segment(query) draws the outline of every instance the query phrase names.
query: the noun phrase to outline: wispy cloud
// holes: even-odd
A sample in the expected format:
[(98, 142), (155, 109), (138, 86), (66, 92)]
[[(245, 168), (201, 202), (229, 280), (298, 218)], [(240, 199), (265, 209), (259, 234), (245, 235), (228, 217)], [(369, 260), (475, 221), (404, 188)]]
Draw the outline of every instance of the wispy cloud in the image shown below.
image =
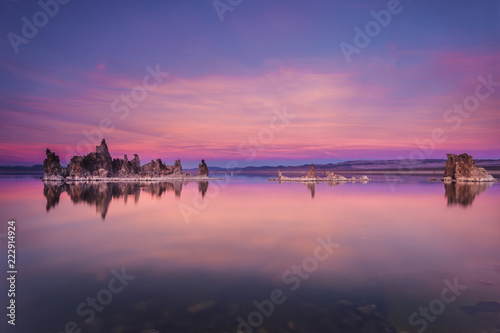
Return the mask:
[[(413, 63), (396, 62), (397, 68), (382, 68), (375, 58), (355, 68), (328, 67), (333, 63), (324, 62), (317, 66), (292, 65), (272, 60), (266, 70), (253, 74), (218, 75), (214, 74), (192, 77), (170, 76), (122, 120), (111, 108), (112, 102), (142, 82), (142, 76), (124, 72), (117, 75), (101, 61), (88, 71), (73, 71), (73, 76), (27, 70), (23, 78), (29, 78), (34, 88), (42, 84), (43, 90), (34, 89), (19, 99), (14, 92), (2, 96), (0, 100), (4, 120), (1, 125), (2, 145), (0, 156), (9, 156), (27, 161), (39, 161), (47, 145), (63, 154), (66, 145), (76, 145), (84, 138), (82, 131), (98, 128), (101, 119), (110, 118), (116, 129), (106, 137), (111, 144), (112, 154), (140, 153), (144, 160), (156, 157), (195, 160), (202, 158), (222, 160), (238, 158), (237, 146), (269, 123), (273, 108), (286, 106), (289, 112), (297, 116), (287, 129), (259, 154), (259, 159), (324, 158), (334, 155), (340, 158), (352, 156), (352, 152), (369, 151), (385, 152), (411, 150), (414, 146), (414, 140), (428, 137), (434, 128), (448, 126), (442, 122), (442, 112), (454, 102), (461, 102), (465, 96), (473, 92), (478, 75), (492, 73), (500, 82), (499, 66), (494, 55), (473, 55), (466, 52), (445, 52), (429, 54), (430, 50), (404, 56), (405, 60), (413, 56), (425, 60)], [(472, 150), (481, 150), (486, 144), (489, 150), (500, 149), (496, 146), (499, 123), (497, 112), (500, 99), (498, 94), (483, 104), (477, 113), (469, 118), (458, 133), (452, 133), (444, 149), (457, 149), (465, 146)], [(467, 68), (457, 81), (456, 70)], [(28, 153), (11, 155), (13, 151)], [(399, 51), (392, 51), (396, 58)]]

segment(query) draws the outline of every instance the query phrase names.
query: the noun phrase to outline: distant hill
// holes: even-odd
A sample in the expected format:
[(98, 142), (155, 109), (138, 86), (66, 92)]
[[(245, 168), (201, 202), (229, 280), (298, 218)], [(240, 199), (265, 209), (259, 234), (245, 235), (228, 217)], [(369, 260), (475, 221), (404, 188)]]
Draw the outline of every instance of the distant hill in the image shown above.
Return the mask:
[[(422, 160), (358, 160), (335, 163), (319, 164), (315, 164), (315, 170), (318, 172), (332, 171), (355, 172), (367, 172), (374, 171), (383, 172), (412, 171), (439, 171), (444, 170), (445, 159), (426, 159)], [(276, 166), (252, 166), (241, 168), (227, 169), (220, 167), (209, 166), (210, 171), (216, 173), (221, 173), (235, 171), (248, 174), (262, 174), (277, 173), (277, 169), (291, 174), (302, 173), (310, 170), (311, 164), (305, 164), (298, 166), (286, 166), (282, 165)], [(0, 166), (0, 175), (43, 175), (43, 165), (34, 165), (32, 166)], [(476, 165), (483, 167), (489, 171), (495, 171), (500, 172), (500, 159), (475, 159)], [(184, 169), (187, 171), (197, 171), (197, 168)]]
[[(315, 168), (316, 172), (334, 171), (355, 172), (368, 172), (372, 171), (381, 172), (416, 171), (416, 172), (433, 171), (444, 171), (445, 159), (425, 159), (423, 160), (358, 160), (335, 163), (319, 164), (315, 164)], [(311, 163), (298, 166), (286, 166), (282, 165), (276, 166), (265, 166), (255, 167), (253, 166), (241, 168), (237, 168), (224, 171), (237, 171), (243, 173), (250, 173), (261, 174), (276, 173), (278, 169), (283, 172), (292, 173), (302, 173), (311, 169)], [(500, 159), (477, 159), (475, 164), (489, 170), (493, 170), (500, 171)], [(210, 171), (218, 172), (216, 169)]]
[[(224, 172), (228, 170), (227, 169), (222, 167), (208, 166), (210, 172), (211, 171), (220, 171)], [(183, 168), (183, 171), (195, 172), (199, 171), (198, 170), (197, 166), (196, 168)]]
[(0, 175), (38, 175), (42, 176), (43, 174), (43, 165), (34, 165), (32, 166), (0, 166)]

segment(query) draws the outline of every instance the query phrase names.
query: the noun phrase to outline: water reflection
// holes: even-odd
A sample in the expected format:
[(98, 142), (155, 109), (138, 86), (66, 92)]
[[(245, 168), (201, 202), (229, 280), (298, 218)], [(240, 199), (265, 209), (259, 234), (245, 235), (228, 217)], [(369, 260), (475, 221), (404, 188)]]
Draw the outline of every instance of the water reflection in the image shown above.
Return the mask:
[(198, 187), (199, 191), (202, 195), (202, 197), (204, 197), (206, 192), (207, 192), (208, 188), (208, 181), (201, 181), (199, 182), (198, 183)]
[(463, 183), (454, 182), (450, 183), (444, 183), (445, 191), (445, 195), (448, 201), (448, 206), (459, 205), (464, 207), (471, 206), (476, 196), (486, 191), (493, 183), (485, 182), (487, 183)]
[[(95, 206), (97, 211), (103, 219), (105, 218), (112, 199), (117, 199), (124, 197), (125, 204), (129, 196), (133, 196), (134, 202), (138, 202), (141, 190), (150, 194), (154, 197), (160, 197), (167, 192), (174, 192), (176, 197), (180, 197), (182, 187), (185, 182), (177, 181), (173, 182), (137, 182), (115, 183), (78, 183), (70, 184), (45, 182), (43, 192), (47, 200), (46, 211), (48, 211), (59, 203), (60, 196), (63, 192), (67, 192), (70, 198), (73, 203), (86, 203)], [(199, 192), (204, 196), (208, 188), (208, 181), (198, 182)]]
[[(393, 189), (380, 180), (363, 185), (347, 183), (335, 188), (315, 183), (313, 201), (305, 184), (276, 184), (264, 179), (260, 181), (234, 181), (222, 190), (216, 186), (209, 186), (202, 201), (204, 184), (182, 184), (183, 195), (179, 197), (156, 184), (98, 184), (85, 195), (85, 185), (45, 187), (39, 180), (0, 180), (0, 220), (17, 219), (20, 230), (18, 244), (23, 253), (18, 262), (23, 269), (19, 282), (23, 286), (16, 295), (19, 312), (29, 314), (30, 320), (19, 321), (19, 332), (62, 332), (66, 322), (75, 321), (84, 333), (113, 332), (136, 333), (154, 329), (161, 332), (237, 332), (239, 316), (247, 322), (250, 315), (258, 310), (254, 303), (269, 300), (271, 291), (281, 289), (287, 298), (255, 332), (415, 332), (419, 329), (408, 322), (409, 316), (439, 297), (445, 279), (470, 286), (457, 301), (446, 305), (446, 311), (427, 328), (426, 333), (455, 332), (459, 333), (490, 332), (499, 313), (491, 295), (498, 295), (500, 272), (498, 236), (500, 232), (498, 203), (500, 187), (495, 184), (467, 209), (448, 209), (443, 201), (443, 187), (428, 182), (398, 183)], [(137, 277), (119, 294), (113, 295), (113, 301), (88, 324), (76, 311), (76, 307), (108, 286), (112, 268), (122, 269)], [(301, 269), (300, 274), (307, 274), (296, 291), (291, 291), (292, 284), (283, 280), (283, 274), (303, 265), (313, 256), (317, 237), (327, 238), (342, 245), (310, 272)], [(104, 223), (91, 223), (96, 217), (88, 207), (72, 204), (72, 196), (80, 196), (79, 202), (89, 202), (87, 196), (97, 196), (91, 207), (111, 194), (112, 203)], [(64, 191), (57, 209), (48, 214), (39, 214), (50, 199), (55, 203)], [(186, 224), (181, 204), (191, 209), (191, 224)], [(136, 205), (121, 199), (138, 201)]]
[(315, 196), (315, 185), (317, 184), (313, 183), (307, 183), (306, 185), (309, 190), (310, 190), (311, 194), (311, 198), (314, 198)]
[[(316, 190), (316, 185), (319, 184), (324, 183), (322, 182), (306, 182), (308, 183), (304, 183), (307, 187), (311, 194), (311, 198), (315, 198)], [(326, 183), (329, 187), (333, 187), (341, 185), (349, 181), (330, 181), (328, 182), (323, 182)], [(363, 183), (366, 184), (366, 182)]]

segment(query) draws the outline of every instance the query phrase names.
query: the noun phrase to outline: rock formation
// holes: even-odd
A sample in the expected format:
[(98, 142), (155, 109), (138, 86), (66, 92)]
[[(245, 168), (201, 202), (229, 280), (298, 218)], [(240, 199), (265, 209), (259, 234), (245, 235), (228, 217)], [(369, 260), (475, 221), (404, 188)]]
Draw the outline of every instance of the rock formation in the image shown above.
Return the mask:
[(43, 163), (44, 169), (44, 178), (56, 180), (60, 180), (67, 176), (67, 171), (61, 166), (59, 156), (47, 149), (46, 152), (46, 158)]
[(44, 163), (44, 173), (43, 180), (52, 181), (112, 180), (112, 181), (140, 179), (187, 178), (208, 178), (208, 168), (203, 159), (197, 174), (198, 175), (194, 176), (182, 171), (181, 160), (176, 160), (173, 166), (164, 164), (160, 159), (153, 160), (149, 163), (142, 166), (140, 164), (139, 156), (134, 153), (134, 159), (129, 161), (126, 154), (123, 159), (116, 158), (112, 159), (104, 138), (100, 145), (96, 147), (96, 151), (83, 156), (74, 156), (66, 169), (60, 165), (59, 157), (54, 153), (47, 149), (46, 153), (47, 157)]
[(112, 174), (112, 159), (110, 153), (109, 153), (107, 145), (104, 139), (103, 138), (100, 145), (96, 147), (96, 153), (95, 153), (97, 161), (99, 165), (99, 169), (100, 174), (103, 174), (104, 172), (100, 171), (102, 168), (105, 172), (107, 174)]
[(209, 173), (208, 168), (208, 167), (203, 159), (202, 158), (201, 164), (199, 164), (197, 176), (208, 176)]
[(141, 167), (139, 157), (137, 154), (134, 154), (134, 160), (131, 161), (131, 171), (134, 173), (138, 173), (140, 171)]
[(497, 181), (484, 168), (476, 166), (472, 156), (465, 153), (459, 155), (451, 154), (447, 154), (448, 159), (445, 164), (445, 171), (443, 180), (446, 181), (473, 182), (492, 182)]
[(173, 167), (172, 173), (175, 174), (180, 174), (182, 173), (182, 169), (181, 162), (180, 160), (175, 160), (175, 163)]
[(326, 171), (326, 177), (319, 177), (315, 175), (315, 167), (312, 163), (311, 169), (306, 176), (298, 177), (289, 177), (283, 176), (280, 170), (278, 170), (278, 178), (270, 178), (269, 181), (288, 182), (313, 183), (318, 183), (322, 182), (331, 183), (343, 183), (347, 181), (351, 181), (354, 182), (358, 181), (364, 183), (368, 182), (370, 179), (366, 176), (363, 175), (362, 177), (358, 178), (353, 177), (349, 179), (341, 175), (337, 175), (332, 172)]
[(311, 166), (311, 170), (307, 173), (306, 178), (315, 178), (315, 166), (313, 163)]
[(131, 164), (133, 163), (129, 163), (127, 155), (125, 154), (123, 160), (118, 159), (114, 159), (113, 162), (113, 172), (120, 175), (126, 175), (130, 174), (132, 165)]
[(339, 181), (347, 181), (348, 179), (340, 175), (337, 175), (332, 172), (328, 172), (327, 170), (327, 174), (326, 179), (328, 181), (338, 182)]
[(113, 162), (109, 153), (105, 140), (103, 139), (100, 146), (96, 146), (96, 151), (83, 156), (74, 156), (69, 163), (67, 170), (69, 174), (68, 176), (71, 177), (85, 178), (90, 177), (99, 177), (104, 178), (113, 175)]
[(369, 177), (368, 177), (365, 175), (363, 175), (360, 179), (360, 181), (365, 183), (369, 181), (370, 181)]
[(160, 176), (164, 173), (166, 173), (171, 170), (167, 171), (167, 167), (166, 166), (161, 160), (162, 159), (156, 159), (156, 161), (152, 160), (151, 161), (151, 162), (146, 164), (142, 167), (141, 172), (148, 175), (156, 177)]

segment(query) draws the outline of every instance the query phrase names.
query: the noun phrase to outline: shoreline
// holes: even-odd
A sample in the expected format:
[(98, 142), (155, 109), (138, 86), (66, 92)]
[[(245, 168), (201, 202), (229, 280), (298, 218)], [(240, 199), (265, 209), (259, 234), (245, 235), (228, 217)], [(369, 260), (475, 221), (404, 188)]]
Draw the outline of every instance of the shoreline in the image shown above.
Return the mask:
[(364, 175), (359, 178), (351, 177), (353, 178), (346, 178), (339, 175), (335, 175), (331, 174), (330, 176), (326, 177), (291, 177), (281, 176), (277, 178), (269, 178), (269, 181), (276, 181), (280, 183), (284, 182), (307, 183), (320, 183), (324, 182), (329, 183), (335, 183), (356, 182), (360, 182), (364, 184), (368, 183), (371, 179)]
[(122, 177), (100, 177), (72, 178), (42, 177), (41, 181), (45, 183), (65, 183), (69, 184), (76, 183), (118, 183), (141, 182), (201, 182), (213, 180), (222, 180), (225, 178), (219, 178), (194, 176), (190, 176), (186, 177), (181, 176), (179, 177)]
[[(422, 170), (408, 171), (386, 170), (332, 170), (337, 174), (381, 174), (404, 175), (441, 175), (442, 178), (444, 174), (443, 170)], [(231, 171), (237, 175), (260, 175), (264, 176), (277, 173), (277, 168), (276, 170), (254, 171)], [(305, 171), (286, 171), (286, 170), (281, 173), (291, 175), (299, 174), (303, 175)], [(500, 170), (487, 170), (491, 174), (500, 176)], [(223, 174), (231, 172), (221, 171), (216, 170), (211, 173)], [(324, 172), (322, 171), (316, 171), (319, 174)], [(326, 171), (324, 171), (326, 176)]]
[[(382, 175), (386, 174), (391, 175), (408, 175), (421, 176), (430, 175), (434, 176), (439, 175), (439, 178), (443, 178), (443, 170), (417, 171), (391, 171), (373, 170), (369, 171), (365, 170), (361, 171), (355, 171), (351, 170), (341, 171), (335, 170), (336, 174), (378, 174)], [(118, 182), (123, 181), (128, 182), (128, 181), (173, 180), (193, 179), (194, 175), (191, 177), (156, 177), (148, 178), (134, 177), (130, 178), (110, 177), (103, 178), (101, 177), (93, 177), (77, 179), (71, 179), (71, 181), (90, 181), (94, 180), (99, 181), (109, 181)], [(59, 179), (43, 178), (43, 174), (39, 173), (31, 173), (27, 172), (25, 173), (0, 173), (0, 176), (30, 176), (39, 178), (43, 181), (64, 181), (69, 178)], [(277, 173), (274, 170), (270, 171), (262, 171), (258, 172), (252, 171), (242, 171), (244, 172), (233, 171), (234, 176), (244, 175), (265, 176), (275, 175)], [(195, 180), (220, 180), (227, 179), (224, 177), (209, 177), (205, 178), (195, 178)], [(232, 177), (230, 172), (220, 171), (216, 170), (211, 172), (212, 174), (225, 175), (228, 177)], [(290, 172), (284, 171), (283, 174), (294, 175), (303, 175), (303, 171), (292, 171)], [(497, 170), (488, 172), (494, 176), (500, 176), (500, 170)]]

